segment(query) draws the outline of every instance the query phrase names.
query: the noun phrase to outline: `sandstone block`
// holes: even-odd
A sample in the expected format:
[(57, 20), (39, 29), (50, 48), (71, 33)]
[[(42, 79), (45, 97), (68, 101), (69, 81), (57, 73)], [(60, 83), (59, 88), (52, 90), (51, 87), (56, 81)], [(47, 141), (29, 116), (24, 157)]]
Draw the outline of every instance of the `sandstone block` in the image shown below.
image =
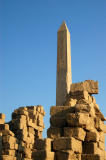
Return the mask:
[(79, 89), (79, 91), (71, 92), (71, 91), (70, 89), (69, 97), (74, 99), (81, 100), (79, 99), (84, 99), (88, 101), (89, 99), (89, 95), (87, 91), (85, 90), (80, 91)]
[(55, 160), (55, 153), (54, 152), (50, 152), (43, 150), (35, 150), (34, 152), (33, 150), (32, 157), (33, 159), (36, 160)]
[(50, 123), (52, 127), (56, 127), (60, 128), (66, 126), (67, 123), (66, 118), (67, 117), (60, 116), (62, 117), (52, 116), (50, 119)]
[(24, 157), (30, 159), (31, 159), (32, 155), (32, 153), (31, 149), (27, 148), (24, 148)]
[(64, 130), (64, 136), (67, 137), (73, 137), (79, 140), (84, 141), (86, 133), (82, 128), (74, 127), (65, 127)]
[(71, 151), (67, 151), (61, 150), (63, 151), (57, 151), (56, 154), (56, 160), (72, 160), (70, 159), (74, 160), (78, 160), (76, 159), (76, 155), (73, 151), (69, 150)]
[(74, 107), (76, 105), (77, 101), (77, 99), (74, 99), (70, 97), (68, 97), (65, 102), (64, 105), (65, 106), (69, 106)]
[(16, 157), (12, 156), (4, 155), (2, 156), (2, 160), (16, 160)]
[(58, 138), (62, 136), (62, 128), (50, 127), (47, 131), (47, 137), (50, 138), (55, 139), (53, 138)]
[(82, 142), (78, 140), (75, 140), (77, 139), (70, 137), (72, 138), (64, 137), (60, 137), (62, 138), (58, 138), (54, 139), (53, 145), (53, 149), (56, 151), (65, 150), (71, 150), (75, 152), (80, 153), (82, 152)]
[(38, 117), (37, 121), (37, 125), (43, 127), (43, 115), (39, 114)]
[(34, 136), (35, 132), (34, 128), (30, 127), (28, 127), (28, 132), (33, 134)]
[(96, 104), (94, 104), (95, 114), (97, 117), (103, 121), (105, 121), (105, 117), (104, 116), (100, 110), (98, 105)]
[(83, 158), (80, 160), (105, 160), (103, 156), (101, 156), (98, 154), (82, 154), (81, 158)]
[(5, 142), (10, 143), (16, 143), (16, 138), (13, 137), (9, 135), (5, 136), (3, 136), (3, 143), (7, 143)]
[(4, 136), (9, 135), (13, 136), (14, 138), (14, 133), (11, 131), (6, 129), (2, 131), (2, 133)]
[(9, 130), (9, 125), (7, 124), (0, 124), (0, 131), (5, 130)]
[(98, 147), (102, 150), (105, 150), (105, 143), (99, 141), (98, 143)]
[(104, 143), (105, 141), (105, 133), (103, 132), (99, 132), (99, 141), (100, 141)]
[(0, 113), (0, 119), (1, 119), (5, 120), (5, 114)]
[(77, 104), (75, 107), (75, 112), (88, 113), (89, 113), (90, 116), (95, 117), (95, 113), (94, 104), (92, 103), (90, 104)]
[(101, 121), (98, 117), (96, 118), (95, 119), (95, 128), (99, 131), (104, 131), (102, 132), (106, 133), (106, 126), (103, 121)]
[(99, 147), (98, 149), (98, 144), (94, 142), (83, 142), (83, 153), (86, 154), (99, 154), (100, 152)]
[(15, 156), (13, 157), (17, 156), (17, 154), (15, 150), (11, 150), (7, 149), (9, 150), (2, 150), (2, 154), (4, 155)]
[(52, 106), (50, 109), (50, 115), (53, 116), (64, 116), (68, 113), (73, 113), (74, 111), (74, 107), (66, 106)]
[(4, 124), (6, 122), (2, 119), (0, 119), (0, 124)]
[(86, 133), (85, 141), (87, 141), (90, 142), (88, 141), (94, 142), (98, 142), (100, 138), (100, 137), (99, 133), (95, 130), (87, 132)]
[(89, 114), (83, 113), (74, 113), (76, 114), (72, 113), (68, 113), (70, 114), (67, 114), (67, 122), (69, 126), (78, 127), (86, 126), (89, 116)]
[(70, 89), (70, 94), (74, 92), (82, 91), (86, 91), (90, 94), (98, 94), (98, 82), (96, 81), (90, 80), (86, 80), (86, 81), (78, 83), (75, 83), (71, 84)]
[(48, 138), (44, 139), (37, 139), (35, 142), (35, 149), (40, 150), (46, 150), (51, 152), (52, 146), (52, 139)]

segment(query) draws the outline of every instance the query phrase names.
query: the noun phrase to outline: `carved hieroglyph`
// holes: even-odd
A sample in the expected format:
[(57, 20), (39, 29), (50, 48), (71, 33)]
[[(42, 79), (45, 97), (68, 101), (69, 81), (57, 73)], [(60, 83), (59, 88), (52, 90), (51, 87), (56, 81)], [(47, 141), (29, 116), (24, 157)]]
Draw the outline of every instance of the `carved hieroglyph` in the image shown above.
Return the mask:
[(67, 93), (69, 93), (70, 89), (70, 84), (72, 83), (71, 66), (71, 55), (70, 38), (70, 33), (65, 23), (66, 22), (63, 22), (58, 31), (57, 36), (57, 73), (56, 90), (56, 105), (59, 106), (57, 105), (62, 105), (64, 102), (66, 98)]

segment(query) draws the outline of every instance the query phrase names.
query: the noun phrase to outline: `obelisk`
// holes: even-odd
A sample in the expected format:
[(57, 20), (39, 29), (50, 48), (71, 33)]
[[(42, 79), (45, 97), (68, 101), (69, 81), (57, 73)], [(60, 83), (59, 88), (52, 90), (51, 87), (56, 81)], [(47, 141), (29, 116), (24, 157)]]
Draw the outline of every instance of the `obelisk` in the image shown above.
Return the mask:
[(63, 105), (64, 101), (65, 103), (66, 96), (69, 92), (70, 90), (70, 86), (72, 82), (71, 64), (71, 50), (70, 37), (70, 33), (67, 27), (65, 22), (63, 22), (58, 31), (57, 36), (57, 71), (56, 88), (56, 106)]

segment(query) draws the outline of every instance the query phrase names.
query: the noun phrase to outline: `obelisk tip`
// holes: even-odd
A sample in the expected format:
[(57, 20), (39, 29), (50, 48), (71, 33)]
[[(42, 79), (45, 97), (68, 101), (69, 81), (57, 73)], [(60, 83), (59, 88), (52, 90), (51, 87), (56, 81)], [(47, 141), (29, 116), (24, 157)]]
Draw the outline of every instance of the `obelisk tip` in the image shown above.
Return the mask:
[(67, 26), (65, 21), (63, 21), (63, 22), (58, 30), (58, 32), (61, 31), (68, 30)]

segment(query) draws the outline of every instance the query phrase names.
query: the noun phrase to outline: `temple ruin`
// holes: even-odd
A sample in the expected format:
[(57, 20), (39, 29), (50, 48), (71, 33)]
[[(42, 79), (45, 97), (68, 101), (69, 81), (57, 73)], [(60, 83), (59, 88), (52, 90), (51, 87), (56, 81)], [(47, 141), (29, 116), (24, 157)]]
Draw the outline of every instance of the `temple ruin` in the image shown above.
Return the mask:
[(50, 111), (50, 126), (47, 131), (47, 138), (42, 138), (42, 133), (44, 128), (44, 124), (43, 119), (45, 115), (45, 111), (41, 105), (35, 106), (29, 106), (21, 107), (17, 109), (12, 113), (12, 120), (6, 123), (4, 114), (0, 113), (0, 160), (106, 160), (105, 141), (106, 126), (103, 122), (106, 120), (99, 107), (93, 94), (99, 94), (98, 82), (93, 80), (85, 80), (84, 82), (72, 83), (71, 66), (71, 56), (70, 37), (70, 33), (64, 21), (58, 31), (57, 52), (57, 75), (56, 98), (56, 106), (51, 106)]

